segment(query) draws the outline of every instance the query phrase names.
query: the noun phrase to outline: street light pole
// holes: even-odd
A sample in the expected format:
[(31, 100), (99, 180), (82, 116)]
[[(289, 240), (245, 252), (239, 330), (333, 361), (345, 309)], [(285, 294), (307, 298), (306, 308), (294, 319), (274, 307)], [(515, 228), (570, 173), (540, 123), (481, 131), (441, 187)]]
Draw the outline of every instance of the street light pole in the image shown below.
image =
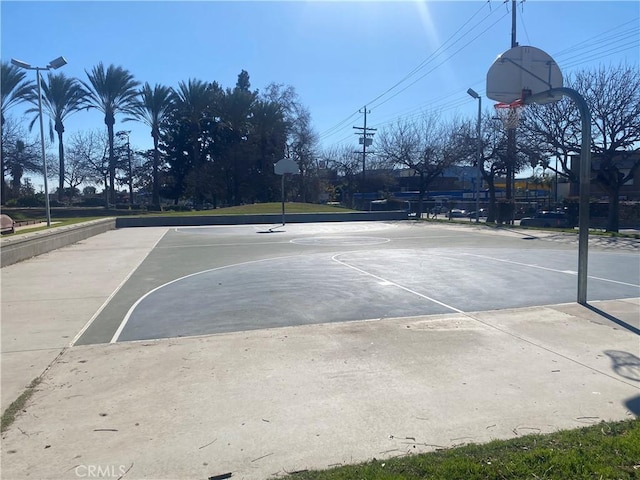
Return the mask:
[(45, 151), (42, 104), (41, 81), (41, 76), (40, 71), (45, 70), (56, 69), (66, 65), (67, 62), (65, 58), (61, 56), (53, 60), (45, 67), (36, 67), (22, 61), (12, 58), (11, 63), (16, 66), (28, 70), (35, 70), (36, 72), (38, 99), (39, 118), (41, 149), (41, 153), (43, 165), (45, 202), (47, 227), (51, 227), (51, 219), (49, 195), (48, 188), (47, 169)]
[(466, 91), (469, 95), (478, 100), (478, 110), (476, 132), (477, 136), (476, 149), (476, 159), (477, 164), (476, 169), (476, 183), (475, 187), (476, 205), (476, 223), (479, 223), (479, 197), (481, 177), (481, 153), (482, 149), (481, 132), (481, 111), (482, 97), (476, 92), (470, 88)]

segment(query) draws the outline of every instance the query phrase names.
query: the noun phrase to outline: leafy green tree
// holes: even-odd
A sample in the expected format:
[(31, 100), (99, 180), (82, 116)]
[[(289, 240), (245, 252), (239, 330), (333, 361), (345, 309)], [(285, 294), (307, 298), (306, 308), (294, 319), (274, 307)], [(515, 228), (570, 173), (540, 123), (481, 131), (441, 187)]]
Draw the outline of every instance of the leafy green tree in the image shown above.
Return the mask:
[(253, 188), (255, 198), (261, 202), (273, 201), (279, 197), (279, 183), (274, 172), (274, 163), (285, 157), (285, 151), (287, 135), (287, 125), (284, 114), (284, 107), (279, 103), (260, 97), (254, 104), (252, 118), (252, 133), (251, 140), (253, 147), (254, 162), (253, 169)]
[(26, 100), (27, 97), (34, 88), (35, 82), (29, 80), (25, 80), (26, 75), (25, 71), (7, 62), (0, 63), (0, 95), (1, 99), (0, 108), (0, 136), (4, 140), (0, 146), (0, 170), (2, 173), (2, 183), (0, 187), (1, 204), (5, 204), (5, 195), (6, 187), (4, 174), (6, 169), (5, 164), (5, 156), (3, 150), (5, 137), (3, 130), (5, 125), (7, 110), (14, 105)]
[(293, 132), (291, 125), (301, 107), (291, 102), (296, 100), (293, 89), (270, 85), (263, 94), (252, 90), (248, 73), (244, 70), (239, 74), (235, 88), (223, 90), (216, 82), (208, 83), (197, 80), (180, 83), (173, 96), (175, 107), (164, 122), (160, 147), (165, 153), (170, 169), (172, 196), (176, 202), (181, 198), (191, 197), (197, 206), (208, 200), (216, 206), (220, 199), (229, 204), (273, 200), (279, 197), (279, 184), (273, 170), (273, 164), (284, 157), (288, 142), (292, 146)]
[(142, 122), (151, 128), (151, 135), (153, 139), (152, 186), (152, 204), (158, 209), (160, 205), (160, 197), (159, 193), (160, 189), (158, 176), (160, 161), (160, 153), (159, 146), (161, 134), (160, 128), (163, 122), (174, 107), (173, 96), (173, 90), (169, 87), (157, 84), (152, 88), (148, 82), (139, 90), (139, 96), (127, 112), (132, 116), (124, 120), (137, 120)]
[(109, 151), (109, 202), (115, 204), (115, 191), (116, 159), (114, 153), (114, 133), (115, 117), (117, 113), (124, 112), (131, 108), (138, 96), (138, 83), (129, 71), (119, 66), (110, 65), (106, 70), (102, 61), (89, 72), (86, 72), (89, 82), (81, 82), (88, 92), (88, 108), (95, 108), (104, 114), (104, 122), (107, 127)]
[(225, 180), (226, 200), (228, 204), (240, 205), (245, 199), (244, 197), (253, 182), (251, 164), (252, 148), (249, 142), (253, 126), (252, 122), (253, 110), (257, 96), (257, 92), (251, 92), (248, 72), (243, 70), (238, 76), (237, 84), (233, 90), (227, 89), (221, 99), (219, 111), (220, 117), (217, 130), (217, 145), (213, 152), (217, 157), (217, 163)]
[[(86, 107), (85, 100), (87, 96), (87, 92), (78, 79), (66, 77), (64, 73), (54, 74), (49, 73), (46, 82), (41, 76), (42, 105), (43, 109), (54, 123), (54, 128), (58, 138), (58, 176), (59, 180), (58, 189), (58, 200), (62, 201), (64, 193), (65, 167), (65, 154), (63, 136), (65, 130), (64, 123), (66, 118)], [(39, 118), (38, 96), (36, 92), (32, 90), (27, 98), (35, 106), (27, 110), (26, 113), (35, 115), (29, 125), (30, 130)], [(51, 130), (51, 136), (53, 141), (53, 134)]]
[(213, 150), (219, 118), (218, 110), (223, 91), (216, 82), (210, 83), (195, 79), (189, 79), (186, 83), (181, 81), (172, 96), (175, 107), (168, 116), (162, 149), (166, 152), (172, 176), (172, 189), (175, 203), (181, 197), (187, 194), (192, 196), (197, 205), (201, 205), (207, 198), (215, 204), (218, 186), (215, 171), (210, 164), (214, 161)]

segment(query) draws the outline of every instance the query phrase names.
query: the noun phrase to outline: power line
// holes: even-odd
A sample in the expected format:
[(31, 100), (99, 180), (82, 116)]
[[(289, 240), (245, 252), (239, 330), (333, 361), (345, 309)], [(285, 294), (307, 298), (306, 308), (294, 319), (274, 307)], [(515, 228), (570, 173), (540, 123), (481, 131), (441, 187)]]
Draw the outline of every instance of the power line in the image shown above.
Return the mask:
[[(373, 103), (381, 98), (406, 81), (427, 65), (431, 61), (436, 58), (446, 50), (445, 46), (463, 30), (485, 7), (483, 5), (464, 23), (459, 27), (457, 31), (452, 35), (432, 54), (425, 59), (395, 84), (366, 104)], [(327, 130), (323, 132), (318, 136), (321, 138), (325, 138), (338, 130), (359, 112), (354, 112), (346, 118)], [(453, 43), (454, 45), (467, 35), (493, 14), (492, 11), (478, 23), (467, 33)]]
[[(563, 69), (571, 68), (575, 66), (601, 58), (633, 49), (638, 47), (637, 27), (621, 31), (620, 28), (633, 23), (637, 25), (637, 17), (592, 37), (590, 41), (580, 43), (562, 50), (552, 56), (557, 60), (566, 57)], [(414, 107), (404, 113), (399, 113), (375, 124), (378, 128), (393, 122), (401, 118), (413, 118), (429, 112), (453, 110), (466, 103), (465, 99), (449, 101), (442, 107), (438, 107), (439, 103), (450, 97), (462, 94), (456, 91), (450, 94)], [(432, 61), (444, 52), (441, 46), (436, 52), (423, 61), (394, 85), (371, 101), (375, 102), (405, 82)], [(393, 95), (370, 108), (376, 108), (391, 100), (429, 74), (446, 62), (441, 62)], [(495, 22), (453, 53), (450, 58), (468, 46), (505, 17), (509, 11)], [(360, 112), (355, 112), (326, 132), (335, 133), (347, 122)], [(352, 139), (352, 135), (347, 135), (336, 142), (340, 144)], [(474, 18), (478, 11), (456, 32), (456, 34)], [(473, 29), (452, 44), (454, 45), (470, 33)], [(482, 84), (484, 79), (477, 81)], [(322, 136), (327, 136), (325, 131)]]
[(354, 112), (346, 118), (337, 124), (323, 132), (319, 134), (319, 138), (323, 138), (324, 137), (329, 136), (334, 133), (338, 130), (345, 124), (347, 123), (354, 117), (359, 113), (361, 112), (357, 111), (355, 112)]
[[(472, 20), (473, 20), (484, 7), (482, 6), (452, 35), (434, 52), (425, 59), (417, 66), (402, 78), (402, 79), (369, 102), (366, 103), (371, 104), (375, 102), (410, 78), (430, 62), (434, 58), (437, 56), (439, 51), (444, 48), (447, 43), (453, 38)], [(492, 14), (491, 12), (485, 19)]]
[(448, 61), (454, 56), (463, 50), (489, 30), (504, 18), (504, 17), (509, 14), (505, 14), (488, 27), (479, 34), (457, 50), (450, 56), (419, 77), (401, 90), (397, 92), (383, 101), (372, 107), (372, 108), (376, 108), (386, 103), (415, 84), (434, 71), (439, 67)]

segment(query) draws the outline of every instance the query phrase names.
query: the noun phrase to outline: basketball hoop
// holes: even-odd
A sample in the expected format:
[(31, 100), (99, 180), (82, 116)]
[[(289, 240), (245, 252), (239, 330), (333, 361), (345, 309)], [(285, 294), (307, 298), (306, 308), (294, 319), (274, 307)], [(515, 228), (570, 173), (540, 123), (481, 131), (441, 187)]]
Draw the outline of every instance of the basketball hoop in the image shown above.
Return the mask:
[(501, 121), (505, 129), (516, 129), (524, 107), (523, 99), (519, 99), (510, 103), (503, 103), (501, 102), (494, 104), (495, 111), (497, 116)]

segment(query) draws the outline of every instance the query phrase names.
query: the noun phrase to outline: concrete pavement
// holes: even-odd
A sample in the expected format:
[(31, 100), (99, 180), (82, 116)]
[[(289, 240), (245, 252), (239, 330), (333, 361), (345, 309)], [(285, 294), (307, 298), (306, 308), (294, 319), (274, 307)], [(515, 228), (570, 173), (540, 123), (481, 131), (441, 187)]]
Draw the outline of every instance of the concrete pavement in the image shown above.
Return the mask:
[(113, 230), (79, 243), (2, 269), (2, 409), (15, 399), (31, 380), (44, 372), (40, 386), (17, 421), (2, 436), (2, 478), (109, 478), (200, 479), (231, 472), (234, 478), (262, 479), (296, 470), (317, 468), (526, 434), (551, 431), (640, 415), (640, 298), (592, 303), (592, 309), (574, 304), (483, 312), (300, 326), (196, 337), (67, 347), (136, 268), (167, 229), (161, 228)]
[(1, 360), (2, 373), (0, 403), (3, 410), (24, 391), (25, 387), (35, 378), (39, 376), (64, 348), (68, 346), (77, 334), (121, 284), (135, 269), (165, 232), (164, 228), (113, 230), (69, 246), (0, 269), (1, 313), (2, 317)]

